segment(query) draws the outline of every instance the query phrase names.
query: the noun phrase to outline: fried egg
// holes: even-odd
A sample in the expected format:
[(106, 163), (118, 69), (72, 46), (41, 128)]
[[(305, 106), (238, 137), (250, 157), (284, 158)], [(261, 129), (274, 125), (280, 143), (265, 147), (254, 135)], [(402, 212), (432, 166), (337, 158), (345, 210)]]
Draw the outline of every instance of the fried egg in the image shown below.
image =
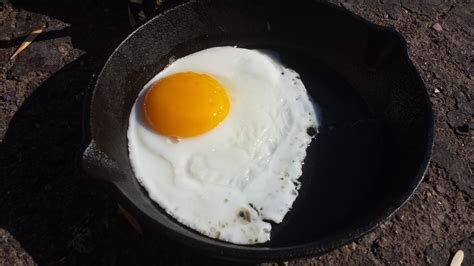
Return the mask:
[(307, 134), (307, 130), (318, 126), (315, 105), (310, 99), (304, 85), (296, 72), (282, 65), (276, 56), (263, 51), (231, 47), (214, 47), (185, 56), (170, 64), (147, 83), (139, 94), (130, 114), (128, 133), (129, 157), (135, 176), (148, 193), (150, 198), (181, 223), (209, 237), (237, 244), (254, 244), (269, 241), (272, 227), (271, 222), (280, 223), (291, 208), (297, 196), (300, 185), (298, 179), (302, 174), (302, 164), (306, 154), (306, 150), (313, 137)]

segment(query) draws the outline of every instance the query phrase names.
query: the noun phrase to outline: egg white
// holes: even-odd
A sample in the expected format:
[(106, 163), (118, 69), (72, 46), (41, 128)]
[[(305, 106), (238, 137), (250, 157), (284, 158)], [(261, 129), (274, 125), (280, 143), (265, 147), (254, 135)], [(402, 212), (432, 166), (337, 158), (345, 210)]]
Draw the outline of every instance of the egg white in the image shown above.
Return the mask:
[[(318, 124), (314, 105), (310, 100), (303, 84), (296, 72), (281, 65), (275, 57), (261, 51), (232, 47), (214, 47), (180, 58), (168, 66), (145, 85), (132, 109), (129, 122), (128, 137), (130, 161), (135, 175), (148, 192), (151, 199), (158, 203), (169, 214), (183, 224), (211, 237), (238, 244), (251, 244), (267, 242), (270, 238), (271, 224), (265, 221), (281, 222), (297, 197), (302, 163), (306, 155), (306, 149), (313, 138), (306, 133), (308, 128), (317, 128)], [(176, 140), (155, 133), (143, 121), (140, 111), (141, 97), (146, 89), (155, 82), (169, 75), (188, 71), (208, 74), (217, 80), (225, 87), (230, 99), (230, 109), (228, 115), (219, 126), (204, 134), (195, 137)]]

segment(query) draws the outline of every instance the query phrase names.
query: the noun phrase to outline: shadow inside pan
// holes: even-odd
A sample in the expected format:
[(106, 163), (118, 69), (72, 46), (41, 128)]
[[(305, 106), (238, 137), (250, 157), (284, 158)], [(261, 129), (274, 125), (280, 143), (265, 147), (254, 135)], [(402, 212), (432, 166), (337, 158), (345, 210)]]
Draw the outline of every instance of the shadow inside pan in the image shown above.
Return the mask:
[(279, 53), (283, 64), (293, 69), (299, 73), (308, 92), (319, 108), (319, 117), (320, 123), (319, 132), (307, 150), (307, 155), (303, 169), (303, 174), (300, 178), (302, 185), (292, 209), (287, 215), (281, 224), (273, 225), (272, 234), (272, 239), (268, 246), (295, 245), (302, 242), (310, 242), (315, 239), (321, 239), (335, 233), (342, 228), (347, 228), (366, 208), (371, 209), (372, 202), (370, 196), (372, 192), (377, 190), (378, 185), (375, 181), (380, 172), (383, 148), (383, 138), (382, 131), (374, 116), (370, 113), (367, 105), (351, 86), (333, 70), (309, 56), (290, 49), (279, 49), (275, 47), (269, 47)]

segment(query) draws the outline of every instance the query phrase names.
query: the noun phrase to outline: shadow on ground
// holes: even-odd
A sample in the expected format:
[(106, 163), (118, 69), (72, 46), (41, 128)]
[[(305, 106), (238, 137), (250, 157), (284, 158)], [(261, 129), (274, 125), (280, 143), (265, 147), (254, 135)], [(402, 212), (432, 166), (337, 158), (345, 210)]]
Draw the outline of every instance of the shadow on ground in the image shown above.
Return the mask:
[[(80, 157), (86, 141), (83, 136), (82, 111), (89, 81), (93, 73), (97, 72), (107, 53), (128, 31), (125, 2), (111, 1), (47, 1), (14, 1), (16, 7), (56, 18), (70, 24), (69, 28), (43, 36), (39, 41), (69, 35), (75, 48), (83, 50), (87, 53), (65, 66), (51, 76), (30, 95), (15, 114), (0, 145), (0, 227), (10, 232), (39, 265), (121, 265), (166, 264), (177, 265), (201, 262), (208, 264), (228, 264), (219, 261), (196, 255), (167, 239), (154, 239), (136, 232), (118, 212), (117, 204), (111, 197), (109, 188), (84, 175), (79, 166)], [(16, 46), (21, 38), (1, 42), (2, 47)]]

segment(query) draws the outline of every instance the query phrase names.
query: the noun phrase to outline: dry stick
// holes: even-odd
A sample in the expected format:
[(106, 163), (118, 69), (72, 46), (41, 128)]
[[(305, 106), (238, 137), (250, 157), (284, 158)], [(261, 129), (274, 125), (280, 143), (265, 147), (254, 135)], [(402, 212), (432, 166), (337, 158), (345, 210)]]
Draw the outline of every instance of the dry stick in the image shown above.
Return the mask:
[(451, 260), (450, 266), (461, 266), (462, 261), (463, 261), (464, 256), (464, 252), (462, 250), (458, 250), (453, 257), (452, 262)]
[(10, 60), (14, 59), (14, 58), (30, 45), (37, 36), (44, 31), (45, 27), (43, 25), (42, 27), (30, 33), (30, 34), (25, 40), (17, 49), (14, 53), (10, 58)]

